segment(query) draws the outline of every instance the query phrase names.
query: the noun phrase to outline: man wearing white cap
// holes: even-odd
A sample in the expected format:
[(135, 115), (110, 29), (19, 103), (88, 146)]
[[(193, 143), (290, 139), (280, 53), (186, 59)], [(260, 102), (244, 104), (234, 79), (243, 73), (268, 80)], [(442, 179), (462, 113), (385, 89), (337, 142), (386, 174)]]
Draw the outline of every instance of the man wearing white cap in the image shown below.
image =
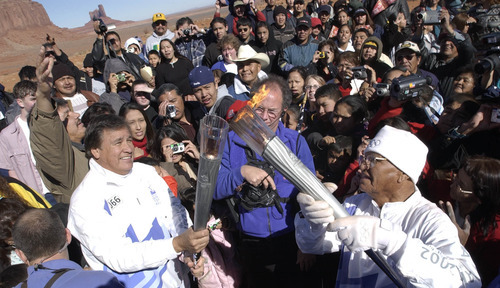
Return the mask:
[[(267, 79), (267, 74), (261, 70), (268, 66), (270, 61), (268, 55), (264, 53), (258, 53), (249, 45), (241, 45), (238, 51), (238, 58), (233, 60), (237, 65), (238, 75), (235, 76), (233, 85), (227, 87), (227, 93), (231, 95), (238, 100), (250, 100), (250, 90), (253, 84), (259, 80)], [(223, 93), (226, 88), (224, 85), (219, 88), (219, 93)]]
[(342, 251), (337, 280), (337, 286), (361, 287), (394, 287), (393, 283), (371, 259), (363, 251), (371, 249), (380, 251), (404, 287), (482, 287), (475, 265), (466, 250), (460, 243), (457, 230), (448, 217), (434, 204), (423, 197), (415, 185), (425, 164), (428, 149), (418, 138), (409, 132), (385, 125), (377, 134), (365, 150), (360, 165), (361, 177), (359, 187), (364, 193), (346, 199), (343, 205), (352, 216), (338, 219), (334, 218), (332, 209), (323, 201), (316, 201), (310, 196), (300, 193), (297, 198), (302, 210), (295, 218), (297, 242), (302, 252), (320, 254), (338, 251)]

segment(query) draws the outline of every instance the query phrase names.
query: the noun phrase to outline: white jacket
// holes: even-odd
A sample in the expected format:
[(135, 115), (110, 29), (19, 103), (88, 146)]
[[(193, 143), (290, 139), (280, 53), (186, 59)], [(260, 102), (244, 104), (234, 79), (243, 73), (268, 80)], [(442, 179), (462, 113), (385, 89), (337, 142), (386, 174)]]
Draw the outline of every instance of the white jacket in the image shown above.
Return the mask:
[[(400, 249), (390, 256), (384, 256), (396, 272), (406, 287), (481, 287), (481, 282), (476, 268), (469, 254), (460, 243), (456, 227), (452, 223), (447, 215), (442, 212), (437, 206), (426, 199), (417, 191), (404, 202), (385, 203), (381, 210), (369, 195), (365, 193), (348, 198), (343, 205), (351, 215), (369, 215), (385, 219), (396, 225), (400, 225), (405, 234), (394, 234), (407, 239), (400, 239), (405, 242)], [(312, 229), (305, 218), (300, 218), (297, 213), (295, 220), (297, 244), (304, 253), (321, 254), (342, 250), (336, 287), (395, 287), (392, 282), (364, 252), (353, 253), (343, 246), (338, 239), (336, 232), (326, 232), (326, 223), (322, 229)]]
[(95, 160), (90, 159), (90, 170), (73, 194), (71, 198), (68, 220), (68, 227), (73, 235), (81, 242), (83, 254), (92, 269), (113, 272), (120, 281), (124, 282), (126, 287), (179, 287), (190, 286), (187, 277), (188, 267), (178, 260), (179, 253), (175, 252), (172, 239), (186, 230), (191, 224), (186, 211), (178, 199), (174, 197), (165, 181), (158, 175), (153, 167), (136, 162), (128, 175), (119, 175), (103, 168)]

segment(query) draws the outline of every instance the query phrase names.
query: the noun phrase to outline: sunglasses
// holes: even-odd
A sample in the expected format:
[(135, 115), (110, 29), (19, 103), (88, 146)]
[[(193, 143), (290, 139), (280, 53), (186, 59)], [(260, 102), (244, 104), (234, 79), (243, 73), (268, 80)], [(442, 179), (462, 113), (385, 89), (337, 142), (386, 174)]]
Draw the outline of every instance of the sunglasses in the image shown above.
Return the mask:
[(157, 21), (153, 24), (156, 26), (161, 26), (159, 25), (163, 26), (166, 26), (167, 24), (167, 22), (165, 21)]
[(409, 61), (410, 61), (416, 56), (415, 54), (411, 54), (409, 55), (400, 55), (396, 57), (397, 61), (403, 61), (401, 60), (405, 59)]
[(250, 29), (248, 28), (240, 28), (239, 27), (238, 32), (246, 32)]

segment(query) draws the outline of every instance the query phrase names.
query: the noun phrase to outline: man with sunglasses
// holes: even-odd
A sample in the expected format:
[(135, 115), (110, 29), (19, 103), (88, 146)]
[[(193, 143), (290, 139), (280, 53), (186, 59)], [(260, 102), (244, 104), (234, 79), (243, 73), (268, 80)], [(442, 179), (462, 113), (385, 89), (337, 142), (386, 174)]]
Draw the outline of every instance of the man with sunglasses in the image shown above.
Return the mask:
[(397, 46), (395, 54), (395, 66), (404, 67), (411, 73), (419, 75), (425, 78), (429, 77), (433, 80), (430, 85), (439, 92), (438, 80), (436, 76), (432, 73), (428, 71), (419, 68), (420, 63), (422, 58), (420, 50), (417, 44), (411, 41), (405, 41)]
[(416, 185), (426, 162), (428, 148), (413, 133), (385, 125), (369, 143), (360, 160), (360, 173), (359, 188), (363, 193), (347, 198), (343, 205), (351, 216), (336, 219), (333, 214), (333, 209), (324, 201), (315, 201), (311, 196), (301, 193), (296, 197), (302, 210), (295, 219), (297, 242), (301, 250), (307, 253), (320, 254), (341, 251), (341, 261), (337, 275), (337, 286), (354, 287), (394, 287), (394, 282), (363, 252), (371, 249), (377, 251), (392, 269), (395, 277), (400, 281), (401, 287), (481, 287), (481, 282), (475, 266), (470, 256), (460, 242), (456, 227), (438, 207), (422, 196)]
[(153, 34), (147, 38), (146, 43), (145, 52), (144, 50), (146, 56), (149, 51), (154, 50), (159, 51), (159, 45), (160, 41), (166, 38), (172, 40), (175, 36), (175, 34), (167, 28), (167, 21), (165, 15), (162, 13), (157, 13), (153, 15), (152, 20)]

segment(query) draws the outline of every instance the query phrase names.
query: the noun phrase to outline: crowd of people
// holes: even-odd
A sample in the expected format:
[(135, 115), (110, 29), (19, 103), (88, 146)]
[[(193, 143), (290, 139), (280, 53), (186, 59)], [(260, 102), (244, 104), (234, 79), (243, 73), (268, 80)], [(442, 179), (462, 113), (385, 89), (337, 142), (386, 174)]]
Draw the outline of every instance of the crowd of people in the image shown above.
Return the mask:
[[(119, 31), (111, 31), (99, 18), (93, 22), (96, 39), (82, 63), (73, 63), (49, 34), (40, 49), (36, 64), (23, 67), (11, 94), (0, 87), (0, 287), (424, 287), (500, 287), (500, 98), (500, 0), (424, 0), (410, 11), (407, 1), (343, 0), (287, 0), (283, 7), (274, 0), (265, 0), (265, 8), (259, 11), (254, 0), (216, 0), (214, 16), (209, 28), (201, 28), (188, 17), (178, 19), (172, 32), (163, 12), (152, 15), (152, 34), (144, 42), (137, 36), (122, 42)], [(293, 167), (318, 178), (331, 194), (319, 198), (295, 187), (296, 179), (288, 179), (234, 131), (228, 132), (206, 229), (194, 230), (192, 226), (197, 205), (196, 192), (200, 159), (200, 126), (205, 115), (215, 115), (229, 121), (247, 104), (303, 166)], [(230, 8), (226, 18), (220, 17), (223, 6)], [(331, 204), (332, 195), (344, 208)]]

